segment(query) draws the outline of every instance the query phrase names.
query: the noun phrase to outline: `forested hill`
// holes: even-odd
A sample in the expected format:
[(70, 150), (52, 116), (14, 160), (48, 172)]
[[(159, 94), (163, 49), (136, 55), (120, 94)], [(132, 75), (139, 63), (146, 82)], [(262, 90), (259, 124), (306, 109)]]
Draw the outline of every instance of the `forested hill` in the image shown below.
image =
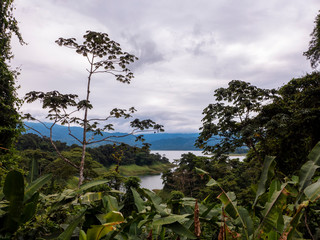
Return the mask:
[[(153, 133), (144, 134), (145, 140), (146, 138), (146, 142), (151, 144), (150, 150), (200, 150), (194, 146), (195, 141), (199, 134), (197, 133)], [(76, 140), (68, 134), (68, 129), (66, 126), (56, 125), (53, 132), (53, 140), (65, 142), (69, 145), (78, 144)], [(38, 123), (28, 122), (28, 126), (32, 127), (40, 132), (44, 135), (49, 136), (49, 132), (42, 124)], [(133, 136), (129, 136), (121, 139), (123, 143), (130, 145), (138, 145)], [(71, 127), (72, 133), (81, 140), (82, 132), (82, 128), (78, 127)], [(120, 135), (125, 133), (108, 133), (104, 132), (102, 136)], [(103, 142), (94, 145), (90, 145), (90, 147), (97, 147), (101, 145), (104, 145), (108, 142)], [(26, 134), (27, 133), (37, 133), (32, 130), (27, 130)]]

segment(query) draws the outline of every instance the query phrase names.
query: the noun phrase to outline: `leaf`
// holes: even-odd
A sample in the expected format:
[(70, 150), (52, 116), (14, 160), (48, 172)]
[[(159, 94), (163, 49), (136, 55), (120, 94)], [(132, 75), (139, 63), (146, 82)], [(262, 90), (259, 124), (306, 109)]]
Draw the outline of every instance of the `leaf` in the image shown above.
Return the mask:
[(6, 177), (3, 189), (3, 194), (4, 192), (5, 197), (9, 202), (9, 212), (8, 210), (9, 215), (5, 224), (5, 228), (7, 228), (9, 232), (10, 231), (14, 231), (18, 228), (18, 224), (16, 224), (20, 222), (20, 217), (23, 210), (24, 187), (24, 180), (23, 176), (20, 172), (13, 170), (8, 173)]
[[(254, 232), (254, 227), (253, 222), (248, 211), (248, 210), (243, 207), (239, 206), (238, 209), (239, 215), (243, 222), (245, 227), (246, 231), (243, 231), (245, 236), (246, 233), (248, 237), (252, 235)], [(246, 232), (247, 230), (247, 234)]]
[(173, 214), (171, 215), (166, 217), (160, 218), (157, 219), (153, 221), (153, 225), (163, 225), (170, 224), (175, 222), (180, 221), (184, 219), (188, 216), (190, 216), (190, 214), (177, 215), (173, 215)]
[(29, 177), (28, 175), (29, 181), (29, 183), (33, 182), (38, 176), (38, 163), (37, 159), (33, 158), (35, 159), (32, 159), (31, 166), (29, 172)]
[(81, 196), (80, 197), (81, 203), (84, 204), (89, 204), (95, 201), (101, 200), (102, 198), (102, 193), (100, 192), (89, 192)]
[(7, 200), (11, 202), (12, 201), (23, 201), (24, 193), (24, 180), (23, 176), (20, 172), (13, 170), (8, 173), (6, 177), (3, 189), (3, 192)]
[(257, 202), (259, 197), (266, 191), (266, 186), (265, 186), (268, 179), (274, 175), (274, 171), (275, 161), (274, 162), (275, 157), (267, 156), (264, 161), (262, 171), (258, 185), (258, 188), (256, 193), (256, 197), (252, 206), (253, 209)]
[(80, 230), (79, 235), (79, 240), (87, 240), (87, 236), (85, 232), (82, 230)]
[(299, 192), (301, 192), (309, 185), (314, 174), (318, 167), (319, 169), (320, 165), (320, 142), (318, 142), (314, 148), (311, 151), (308, 156), (309, 161), (306, 162), (302, 167), (300, 171), (300, 173), (299, 180), (300, 178), (299, 187)]
[(300, 222), (300, 220), (303, 214), (303, 209), (308, 206), (308, 202), (303, 202), (303, 203), (299, 205), (297, 210), (295, 214), (288, 225), (284, 232), (283, 231), (281, 238), (279, 239), (284, 239), (291, 240), (294, 235), (294, 233), (297, 227)]
[(35, 193), (30, 200), (25, 204), (21, 218), (21, 222), (24, 223), (28, 221), (35, 215), (38, 202), (39, 197), (39, 193)]
[(176, 222), (172, 223), (164, 226), (170, 229), (175, 233), (179, 235), (187, 238), (188, 239), (197, 239), (196, 236), (181, 224), (178, 222)]
[(310, 160), (310, 161), (307, 162), (301, 167), (299, 179), (300, 179), (299, 186), (299, 192), (301, 193), (311, 182), (311, 180), (314, 174), (319, 167), (317, 164), (316, 166), (314, 162)]
[(196, 172), (200, 174), (201, 175), (208, 175), (210, 174), (202, 169), (195, 167)]
[(104, 204), (107, 205), (104, 207), (106, 207), (108, 211), (118, 211), (119, 209), (119, 207), (118, 202), (116, 198), (110, 195), (108, 195), (103, 197)]
[(320, 178), (318, 181), (310, 185), (306, 188), (305, 188), (304, 192), (308, 199), (312, 202), (313, 202), (320, 198)]
[(145, 208), (145, 204), (143, 200), (135, 189), (131, 187), (131, 190), (133, 194), (135, 204), (139, 212), (142, 212)]
[[(288, 193), (285, 188), (287, 184), (286, 182), (281, 188), (281, 190), (279, 191), (274, 192), (269, 202), (266, 203), (265, 208), (262, 213), (262, 219), (259, 226), (256, 231), (255, 235), (257, 236), (261, 228), (263, 230), (263, 232), (268, 233), (277, 226), (278, 219), (281, 214), (282, 217), (282, 209), (285, 204)], [(277, 230), (281, 232), (279, 229)]]
[(75, 229), (80, 223), (82, 221), (82, 217), (83, 217), (86, 211), (86, 209), (85, 209), (73, 220), (65, 230), (65, 231), (58, 236), (57, 240), (67, 240), (71, 239), (73, 233)]
[(211, 178), (207, 184), (205, 185), (209, 187), (214, 186), (219, 186), (220, 188), (220, 184), (218, 182)]
[(26, 202), (31, 198), (33, 194), (37, 191), (51, 179), (52, 175), (50, 174), (49, 174), (41, 177), (29, 184), (26, 188), (25, 194), (24, 197), (24, 202)]
[(122, 214), (120, 212), (112, 211), (105, 215), (105, 223), (101, 225), (93, 225), (87, 232), (87, 240), (98, 240), (110, 232), (116, 229), (114, 226), (124, 222), (124, 218)]
[(164, 207), (160, 205), (162, 201), (160, 197), (158, 196), (153, 192), (147, 189), (143, 189), (145, 190), (141, 190), (147, 195), (147, 197), (152, 203), (154, 207), (157, 211), (162, 217), (167, 216), (170, 214), (164, 210), (166, 209)]
[(86, 190), (87, 190), (92, 187), (98, 186), (99, 185), (104, 184), (110, 181), (108, 180), (97, 180), (95, 181), (91, 181), (85, 184), (81, 185), (79, 189), (77, 191), (78, 194), (80, 194)]

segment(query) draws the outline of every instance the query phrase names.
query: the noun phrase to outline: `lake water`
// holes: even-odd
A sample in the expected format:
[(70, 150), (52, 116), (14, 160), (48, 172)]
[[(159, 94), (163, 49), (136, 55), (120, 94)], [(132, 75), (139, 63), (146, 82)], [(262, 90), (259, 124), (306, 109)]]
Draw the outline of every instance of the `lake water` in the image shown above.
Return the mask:
[[(161, 174), (159, 175), (152, 175), (144, 176), (140, 177), (141, 181), (141, 187), (144, 188), (151, 189), (149, 190), (156, 189), (162, 189), (163, 187), (161, 176)], [(173, 163), (175, 159), (180, 159), (182, 154), (186, 154), (190, 152), (197, 156), (207, 156), (202, 153), (202, 151), (174, 151), (158, 150), (160, 151), (153, 150), (155, 151), (151, 151), (151, 153), (158, 153), (162, 156), (168, 157), (169, 161)], [(233, 156), (230, 158), (239, 158), (243, 160), (244, 156)]]

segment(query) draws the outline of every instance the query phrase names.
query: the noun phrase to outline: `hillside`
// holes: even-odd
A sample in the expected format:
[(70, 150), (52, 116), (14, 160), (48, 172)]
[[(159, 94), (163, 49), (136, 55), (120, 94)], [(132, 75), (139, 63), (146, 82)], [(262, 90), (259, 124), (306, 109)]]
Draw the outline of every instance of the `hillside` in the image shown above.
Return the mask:
[[(151, 144), (150, 150), (199, 150), (194, 145), (195, 141), (198, 137), (198, 133), (159, 133), (153, 134), (148, 133), (143, 135), (147, 143)], [(66, 145), (79, 144), (74, 138), (69, 135), (67, 126), (55, 125), (53, 133), (53, 140), (58, 141), (65, 142), (68, 144)], [(45, 135), (49, 137), (49, 132), (42, 124), (38, 123), (28, 122), (27, 124), (31, 127), (39, 131)], [(135, 138), (133, 136), (129, 136), (121, 139), (123, 143), (133, 146), (141, 146), (141, 143), (135, 142)], [(82, 128), (78, 127), (71, 127), (72, 134), (81, 140), (82, 132)], [(97, 136), (97, 140), (107, 136), (116, 135), (121, 135), (126, 134), (117, 132), (111, 134), (104, 131), (103, 136)], [(96, 147), (107, 144), (109, 142), (103, 142), (95, 144), (89, 146), (91, 147)], [(37, 133), (32, 130), (27, 130), (26, 133)]]

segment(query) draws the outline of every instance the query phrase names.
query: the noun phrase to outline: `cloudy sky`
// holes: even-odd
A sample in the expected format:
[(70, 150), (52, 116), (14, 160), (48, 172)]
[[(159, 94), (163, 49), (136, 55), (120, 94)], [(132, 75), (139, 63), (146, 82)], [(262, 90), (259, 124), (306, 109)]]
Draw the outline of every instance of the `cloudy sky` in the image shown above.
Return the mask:
[[(85, 59), (70, 49), (57, 46), (54, 41), (61, 37), (67, 38), (74, 37), (80, 42), (86, 30), (105, 32), (114, 40), (120, 43), (123, 49), (139, 57), (139, 61), (130, 67), (136, 76), (130, 85), (117, 82), (109, 75), (96, 75), (92, 84), (92, 102), (95, 108), (90, 112), (91, 116), (105, 116), (114, 107), (127, 108), (134, 106), (138, 111), (135, 117), (150, 118), (164, 125), (167, 132), (197, 132), (201, 125), (202, 111), (208, 104), (214, 102), (213, 91), (219, 87), (225, 87), (230, 80), (237, 79), (247, 81), (261, 88), (278, 88), (295, 77), (300, 77), (311, 71), (309, 63), (302, 54), (308, 47), (309, 37), (314, 25), (314, 20), (320, 8), (319, 0), (208, 0), (163, 0), (159, 1), (147, 0), (15, 0), (16, 10), (14, 14), (19, 22), (21, 32), (28, 45), (20, 46), (17, 41), (13, 41), (13, 51), (15, 55), (13, 65), (21, 68), (19, 96), (31, 91), (46, 91), (57, 90), (63, 93), (75, 93), (84, 98), (88, 66)], [(29, 112), (42, 119), (46, 114), (36, 105), (25, 104), (21, 110)], [(118, 131), (127, 131), (126, 125), (120, 122)]]

